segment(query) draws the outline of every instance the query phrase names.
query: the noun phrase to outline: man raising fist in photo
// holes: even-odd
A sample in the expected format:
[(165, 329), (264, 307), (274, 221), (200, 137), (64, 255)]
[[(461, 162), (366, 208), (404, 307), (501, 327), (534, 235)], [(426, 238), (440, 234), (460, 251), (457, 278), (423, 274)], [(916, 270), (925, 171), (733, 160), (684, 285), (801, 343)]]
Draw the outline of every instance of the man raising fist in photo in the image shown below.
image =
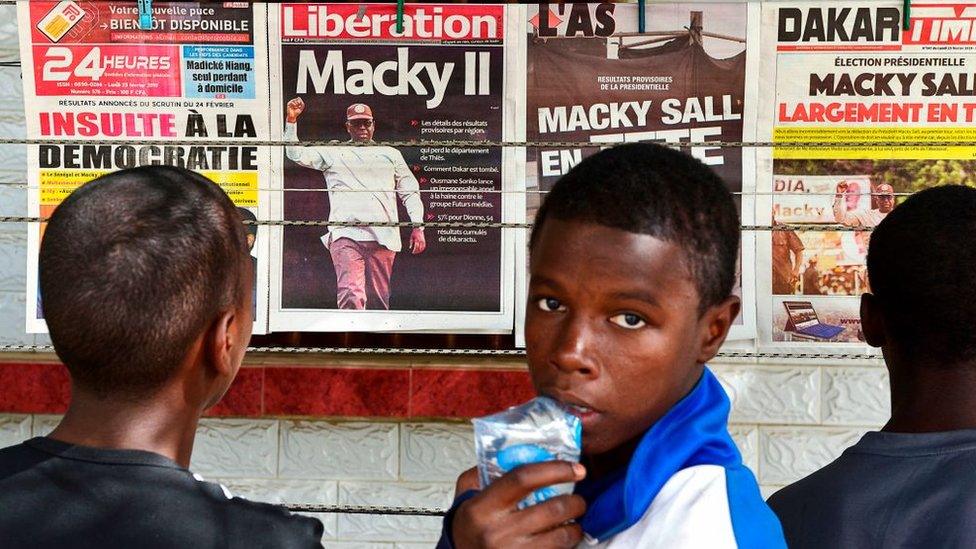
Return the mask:
[[(396, 202), (397, 196), (406, 209), (411, 222), (419, 223), (423, 221), (424, 208), (418, 183), (399, 151), (392, 147), (364, 145), (372, 142), (376, 127), (372, 109), (364, 103), (354, 103), (347, 108), (345, 126), (350, 138), (344, 145), (307, 147), (296, 145), (285, 147), (286, 157), (300, 165), (323, 172), (330, 203), (329, 221), (351, 225), (329, 226), (321, 240), (331, 255), (337, 277), (337, 304), (339, 309), (390, 309), (390, 281), (395, 255), (403, 249), (399, 227), (375, 226), (371, 223), (394, 223), (399, 221)], [(297, 142), (297, 122), (306, 107), (302, 98), (294, 98), (286, 104), (285, 140)], [(422, 253), (427, 247), (423, 227), (411, 231), (408, 248), (414, 255)]]

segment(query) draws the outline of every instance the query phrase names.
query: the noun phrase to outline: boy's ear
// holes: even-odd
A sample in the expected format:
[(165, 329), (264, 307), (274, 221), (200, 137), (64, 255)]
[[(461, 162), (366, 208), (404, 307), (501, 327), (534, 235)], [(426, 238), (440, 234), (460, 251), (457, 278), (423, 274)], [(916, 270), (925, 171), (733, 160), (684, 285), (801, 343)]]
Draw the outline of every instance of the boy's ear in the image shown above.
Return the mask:
[(702, 327), (702, 339), (699, 353), (698, 362), (703, 364), (711, 360), (718, 352), (725, 340), (732, 324), (737, 317), (741, 309), (741, 299), (736, 296), (730, 296), (720, 303), (711, 307), (701, 317)]
[(880, 304), (878, 300), (873, 294), (866, 293), (861, 296), (860, 309), (860, 314), (862, 330), (866, 343), (873, 347), (879, 348), (883, 346), (887, 343), (887, 336), (884, 319)]
[(239, 343), (237, 338), (241, 337), (239, 324), (240, 320), (238, 312), (232, 309), (223, 312), (213, 321), (207, 335), (207, 362), (213, 376), (232, 380), (236, 374), (239, 366), (239, 361), (237, 356)]

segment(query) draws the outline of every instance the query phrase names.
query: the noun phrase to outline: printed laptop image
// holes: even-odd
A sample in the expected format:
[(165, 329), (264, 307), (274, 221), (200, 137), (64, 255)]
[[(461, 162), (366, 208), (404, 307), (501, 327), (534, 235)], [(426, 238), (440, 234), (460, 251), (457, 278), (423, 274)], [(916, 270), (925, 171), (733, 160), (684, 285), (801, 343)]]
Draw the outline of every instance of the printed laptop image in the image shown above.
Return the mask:
[(827, 340), (833, 339), (846, 329), (844, 327), (821, 323), (811, 302), (807, 301), (785, 301), (783, 304), (786, 309), (789, 319), (784, 330), (813, 338)]

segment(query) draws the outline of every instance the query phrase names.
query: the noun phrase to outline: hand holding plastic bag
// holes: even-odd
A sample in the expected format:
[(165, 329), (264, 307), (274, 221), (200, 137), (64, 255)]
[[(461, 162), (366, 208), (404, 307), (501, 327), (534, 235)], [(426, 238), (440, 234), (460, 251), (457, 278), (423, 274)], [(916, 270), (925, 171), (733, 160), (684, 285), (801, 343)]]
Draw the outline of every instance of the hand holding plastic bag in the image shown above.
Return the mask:
[[(557, 460), (579, 462), (581, 449), (582, 427), (578, 417), (566, 411), (558, 402), (546, 397), (538, 397), (526, 403), (493, 415), (474, 419), (475, 440), (479, 477), (482, 489), (509, 471), (526, 464)], [(540, 488), (519, 503), (519, 508), (524, 508), (573, 491), (573, 482)]]

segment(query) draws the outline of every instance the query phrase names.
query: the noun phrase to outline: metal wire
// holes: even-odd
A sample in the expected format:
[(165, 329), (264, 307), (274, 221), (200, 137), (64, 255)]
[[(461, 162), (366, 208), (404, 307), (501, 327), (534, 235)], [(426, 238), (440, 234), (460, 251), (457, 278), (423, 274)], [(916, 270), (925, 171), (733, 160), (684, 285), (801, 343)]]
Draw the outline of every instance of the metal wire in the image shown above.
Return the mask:
[(728, 351), (721, 351), (715, 356), (718, 358), (760, 358), (783, 359), (838, 360), (880, 360), (884, 357), (879, 353), (875, 354), (869, 353), (810, 353), (770, 352)]
[(360, 506), (344, 505), (291, 504), (285, 504), (284, 507), (293, 512), (324, 513), (358, 514), (379, 515), (416, 516), (442, 517), (446, 514), (446, 510), (433, 508), (417, 507)]
[[(599, 148), (621, 144), (616, 142), (568, 141), (483, 141), (461, 140), (400, 140), (364, 142), (344, 142), (320, 140), (302, 141), (262, 140), (201, 140), (197, 141), (175, 140), (159, 140), (93, 141), (80, 139), (0, 138), (0, 145), (113, 145), (136, 146), (158, 145), (213, 146), (259, 146), (276, 147), (289, 146), (312, 147), (461, 147), (468, 149), (481, 147), (590, 148)], [(714, 147), (753, 148), (814, 148), (843, 149), (879, 147), (976, 147), (976, 140), (955, 141), (852, 141), (840, 143), (828, 141), (823, 142), (787, 141), (774, 142), (754, 141), (714, 141), (663, 143), (678, 148)]]
[[(552, 191), (537, 189), (512, 190), (492, 189), (448, 188), (450, 189), (422, 189), (415, 191), (424, 194), (536, 194), (543, 195)], [(388, 189), (350, 189), (342, 188), (338, 189), (320, 188), (271, 188), (259, 187), (251, 190), (256, 191), (279, 192), (308, 192), (337, 193), (378, 193), (395, 192)], [(779, 191), (734, 191), (729, 194), (740, 196), (771, 196), (788, 197), (837, 196), (837, 192), (814, 192), (790, 193)], [(0, 188), (8, 188), (34, 190), (42, 190), (52, 188), (74, 188), (80, 186), (76, 183), (45, 183), (43, 187), (24, 183), (0, 183)], [(908, 192), (881, 193), (877, 192), (856, 193), (860, 196), (910, 196), (916, 193)]]
[[(304, 354), (331, 354), (350, 355), (354, 354), (371, 355), (407, 355), (524, 357), (526, 353), (524, 349), (449, 349), (427, 348), (376, 348), (354, 347), (295, 347), (273, 346), (256, 346), (247, 348), (248, 353)], [(738, 351), (721, 351), (715, 357), (720, 358), (814, 359), (827, 360), (878, 360), (882, 358), (881, 353), (837, 353)], [(53, 345), (0, 345), (0, 352), (54, 352)]]
[(297, 347), (266, 346), (248, 348), (248, 352), (260, 353), (264, 352), (271, 353), (294, 354), (367, 354), (390, 355), (430, 355), (453, 356), (498, 356), (521, 357), (525, 356), (525, 351), (520, 349), (451, 349), (429, 348), (376, 348), (354, 347)]
[[(525, 229), (531, 229), (534, 223), (507, 222), (380, 222), (358, 221), (354, 222), (313, 220), (244, 220), (242, 224), (249, 225), (287, 226), (368, 227), (445, 228)], [(813, 232), (871, 232), (873, 228), (852, 227), (841, 225), (804, 225), (785, 224), (772, 226), (764, 225), (740, 225), (742, 231), (778, 231)], [(46, 223), (50, 218), (42, 217), (16, 216), (0, 216), (0, 223)]]

